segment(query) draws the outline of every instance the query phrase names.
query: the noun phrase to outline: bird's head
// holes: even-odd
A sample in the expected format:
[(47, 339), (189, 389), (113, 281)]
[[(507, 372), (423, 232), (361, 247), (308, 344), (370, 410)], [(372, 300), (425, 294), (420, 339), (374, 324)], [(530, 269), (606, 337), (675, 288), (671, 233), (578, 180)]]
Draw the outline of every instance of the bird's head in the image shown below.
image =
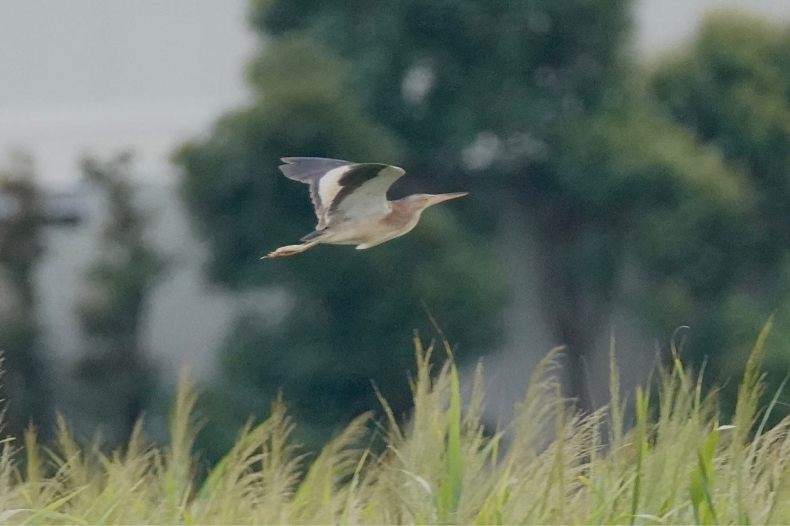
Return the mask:
[(448, 200), (458, 198), (467, 195), (467, 192), (457, 192), (459, 193), (437, 194), (418, 194), (412, 195), (406, 198), (410, 205), (420, 210), (423, 210), (429, 207)]

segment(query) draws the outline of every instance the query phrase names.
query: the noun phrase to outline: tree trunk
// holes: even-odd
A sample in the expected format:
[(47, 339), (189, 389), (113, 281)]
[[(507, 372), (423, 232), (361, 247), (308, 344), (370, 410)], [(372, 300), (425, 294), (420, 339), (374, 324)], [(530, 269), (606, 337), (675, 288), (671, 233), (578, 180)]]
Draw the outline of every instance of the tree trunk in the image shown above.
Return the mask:
[(591, 395), (593, 379), (589, 376), (588, 364), (593, 353), (596, 339), (609, 310), (609, 304), (602, 292), (607, 289), (599, 283), (588, 282), (579, 274), (578, 259), (578, 249), (584, 238), (587, 225), (570, 207), (557, 206), (545, 207), (538, 211), (532, 205), (532, 216), (537, 227), (543, 278), (541, 282), (544, 313), (557, 341), (566, 347), (566, 395), (575, 399), (579, 409), (587, 413), (595, 409)]

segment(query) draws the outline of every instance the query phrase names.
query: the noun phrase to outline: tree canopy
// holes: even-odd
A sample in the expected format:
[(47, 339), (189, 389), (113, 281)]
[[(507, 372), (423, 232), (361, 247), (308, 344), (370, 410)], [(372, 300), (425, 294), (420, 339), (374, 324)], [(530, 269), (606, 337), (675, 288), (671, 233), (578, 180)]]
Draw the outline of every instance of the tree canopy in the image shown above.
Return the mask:
[(149, 295), (166, 270), (168, 258), (154, 247), (148, 237), (148, 211), (141, 209), (135, 201), (136, 189), (131, 181), (132, 157), (131, 153), (123, 153), (105, 162), (86, 157), (81, 164), (85, 179), (103, 194), (108, 215), (100, 236), (102, 255), (87, 271), (87, 293), (77, 308), (78, 319), (87, 341), (86, 347), (76, 366), (76, 375), (85, 392), (84, 412), (91, 417), (110, 445), (125, 444), (143, 412), (150, 404), (156, 384), (155, 368), (141, 341), (142, 318)]
[[(228, 378), (243, 378), (252, 390), (284, 384), (288, 400), (322, 399), (299, 409), (310, 418), (328, 423), (345, 409), (367, 407), (373, 396), (368, 377), (397, 392), (395, 380), (409, 362), (408, 336), (413, 328), (425, 326), (422, 300), (461, 350), (474, 354), (494, 345), (504, 277), (483, 238), (497, 231), (480, 220), (512, 212), (529, 225), (537, 240), (543, 311), (558, 343), (569, 346), (570, 392), (588, 409), (585, 363), (616, 302), (629, 304), (642, 313), (646, 328), (665, 341), (680, 324), (693, 324), (698, 335), (706, 335), (752, 267), (742, 265), (763, 239), (761, 220), (781, 236), (782, 160), (768, 159), (772, 148), (784, 146), (782, 121), (746, 127), (758, 142), (749, 147), (734, 130), (728, 140), (746, 151), (722, 149), (696, 129), (696, 123), (713, 121), (724, 130), (729, 111), (734, 129), (743, 115), (729, 99), (707, 101), (692, 93), (697, 84), (733, 77), (684, 58), (646, 80), (630, 55), (631, 1), (572, 0), (520, 2), (477, 0), (366, 2), (295, 0), (254, 0), (250, 20), (267, 42), (248, 68), (248, 78), (256, 97), (253, 105), (223, 117), (207, 139), (187, 144), (176, 157), (185, 172), (182, 193), (213, 253), (209, 265), (212, 278), (233, 287), (282, 290), (281, 319), (249, 311), (226, 344), (223, 366)], [(412, 189), (473, 190), (474, 199), (459, 204), (460, 218), (436, 210), (414, 234), (361, 255), (322, 249), (308, 257), (261, 265), (256, 258), (271, 247), (293, 241), (311, 229), (313, 219), (304, 189), (276, 174), (278, 156), (313, 155), (398, 163), (409, 172), (394, 193)], [(720, 59), (748, 76), (745, 98), (767, 80), (780, 78), (781, 51), (760, 68), (736, 66), (735, 58)], [(781, 81), (758, 114), (778, 118), (768, 109), (781, 102)], [(712, 114), (688, 122), (686, 105), (698, 103)], [(728, 45), (735, 57), (751, 60), (748, 46)], [(766, 172), (756, 185), (747, 162)], [(403, 349), (378, 360), (383, 344)], [(763, 270), (782, 258), (763, 254)], [(624, 288), (627, 273), (637, 277)]]
[[(708, 15), (693, 43), (662, 59), (655, 67), (650, 80), (650, 86), (665, 114), (688, 129), (709, 150), (720, 152), (730, 166), (741, 174), (753, 204), (738, 223), (720, 229), (720, 236), (729, 238), (732, 249), (722, 263), (730, 268), (728, 279), (716, 298), (696, 314), (700, 327), (692, 346), (697, 354), (713, 357), (713, 368), (721, 368), (724, 375), (736, 373), (743, 360), (732, 360), (733, 353), (746, 350), (771, 311), (778, 315), (774, 337), (786, 347), (790, 307), (790, 264), (790, 27), (772, 23), (740, 12), (722, 11)], [(772, 353), (777, 385), (790, 363), (786, 352)], [(705, 279), (705, 272), (686, 280), (698, 286)]]
[[(315, 220), (306, 187), (282, 176), (277, 167), (282, 156), (313, 155), (361, 161), (398, 162), (400, 149), (389, 133), (365, 117), (347, 80), (348, 66), (328, 49), (304, 35), (290, 35), (267, 43), (250, 69), (250, 85), (257, 95), (254, 104), (221, 118), (208, 138), (185, 145), (175, 157), (184, 170), (182, 196), (211, 250), (209, 270), (212, 279), (229, 287), (262, 290), (257, 300), (276, 304), (276, 314), (268, 316), (258, 307), (241, 314), (223, 350), (222, 366), (225, 382), (213, 391), (222, 399), (247, 399), (237, 407), (236, 424), (244, 421), (252, 409), (260, 415), (281, 388), (298, 417), (310, 424), (322, 438), (341, 421), (378, 405), (375, 388), (387, 396), (399, 413), (407, 409), (409, 396), (405, 378), (413, 363), (412, 331), (419, 330), (427, 337), (435, 333), (430, 321), (431, 315), (458, 347), (458, 357), (477, 356), (499, 344), (500, 311), (505, 298), (505, 275), (485, 240), (464, 228), (447, 209), (427, 211), (415, 232), (371, 250), (359, 252), (338, 247), (320, 247), (304, 257), (260, 262), (260, 256), (278, 245), (291, 243), (312, 230)], [(438, 184), (432, 188), (435, 192), (463, 189)], [(219, 425), (220, 431), (235, 434), (235, 428)]]
[(4, 201), (0, 205), (0, 252), (0, 353), (2, 375), (0, 379), (0, 399), (5, 433), (20, 437), (31, 421), (43, 427), (45, 434), (52, 415), (48, 365), (42, 345), (34, 278), (37, 265), (44, 252), (42, 229), (44, 223), (41, 204), (41, 193), (36, 181), (32, 159), (24, 154), (17, 154), (7, 169), (0, 171), (0, 195)]
[(253, 2), (252, 22), (263, 32), (283, 38), (306, 33), (348, 60), (353, 88), (364, 113), (398, 140), (406, 167), (452, 182), (461, 180), (484, 198), (476, 201), (489, 208), (503, 191), (512, 197), (537, 238), (542, 266), (543, 310), (558, 342), (569, 346), (571, 392), (587, 408), (584, 363), (616, 297), (624, 267), (634, 263), (647, 284), (636, 302), (650, 313), (678, 323), (687, 305), (653, 299), (680, 289), (693, 303), (702, 292), (699, 284), (687, 291), (686, 273), (705, 274), (709, 294), (725, 285), (730, 266), (710, 260), (723, 258), (733, 248), (728, 237), (719, 235), (721, 223), (732, 225), (749, 205), (748, 192), (738, 172), (727, 166), (721, 155), (699, 146), (694, 135), (660, 114), (646, 92), (630, 55), (631, 1), (560, 0), (524, 2), (469, 0), (371, 2), (262, 0)]

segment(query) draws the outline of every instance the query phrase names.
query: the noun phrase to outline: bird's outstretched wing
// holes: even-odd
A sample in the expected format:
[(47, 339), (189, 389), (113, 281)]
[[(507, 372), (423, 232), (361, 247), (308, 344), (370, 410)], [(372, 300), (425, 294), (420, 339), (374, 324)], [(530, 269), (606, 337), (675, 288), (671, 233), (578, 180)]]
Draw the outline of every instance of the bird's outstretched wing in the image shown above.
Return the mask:
[(326, 227), (326, 217), (331, 201), (321, 200), (320, 185), (320, 180), (334, 170), (353, 165), (353, 163), (341, 160), (309, 157), (288, 157), (280, 159), (286, 164), (281, 165), (280, 169), (287, 178), (308, 184), (311, 198), (314, 207), (318, 222), (315, 230), (321, 230)]
[(392, 184), (405, 173), (401, 168), (379, 163), (352, 163), (345, 161), (332, 159), (301, 157), (290, 157), (281, 159), (285, 164), (280, 167), (286, 177), (309, 184), (311, 196), (318, 220), (317, 230), (322, 230), (332, 223), (356, 220), (379, 213), (386, 213), (390, 210), (386, 197), (387, 191)]

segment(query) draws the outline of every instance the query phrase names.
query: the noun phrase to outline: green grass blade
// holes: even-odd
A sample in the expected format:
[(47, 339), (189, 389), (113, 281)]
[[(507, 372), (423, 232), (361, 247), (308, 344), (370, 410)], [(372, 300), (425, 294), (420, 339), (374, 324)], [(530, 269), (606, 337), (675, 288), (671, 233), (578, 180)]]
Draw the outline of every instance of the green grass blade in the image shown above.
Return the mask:
[(461, 399), (458, 372), (453, 363), (450, 368), (451, 390), (450, 396), (449, 419), (447, 433), (446, 468), (446, 475), (441, 485), (439, 493), (440, 503), (440, 521), (448, 521), (450, 517), (457, 509), (463, 485), (464, 467), (464, 461), (462, 451), (462, 444), (461, 429), (462, 425), (461, 414)]

